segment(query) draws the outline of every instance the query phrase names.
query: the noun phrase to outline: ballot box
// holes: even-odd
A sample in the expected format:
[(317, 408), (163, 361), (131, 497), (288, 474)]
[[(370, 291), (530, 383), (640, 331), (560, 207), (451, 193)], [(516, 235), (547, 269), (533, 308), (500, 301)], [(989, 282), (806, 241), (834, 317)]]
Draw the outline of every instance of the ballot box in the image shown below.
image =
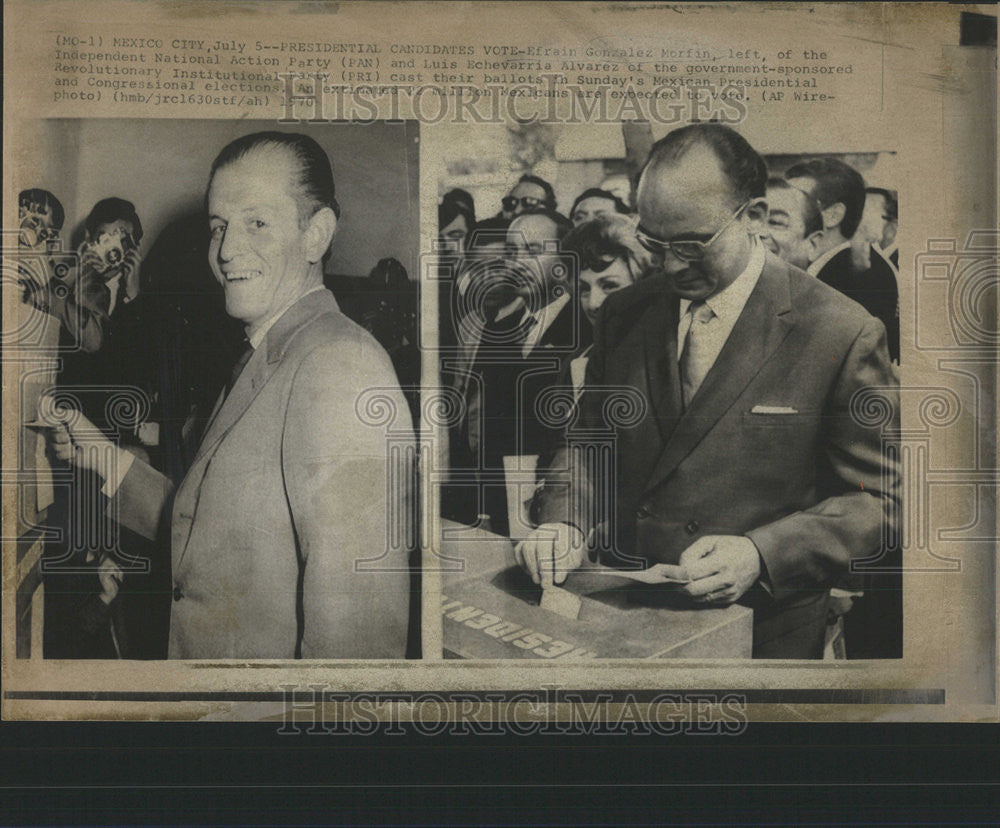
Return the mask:
[(693, 608), (676, 587), (640, 584), (605, 570), (572, 572), (562, 587), (580, 599), (577, 617), (540, 607), (542, 592), (515, 562), (512, 543), (508, 539), (444, 521), (441, 550), (442, 576), (441, 610), (445, 658), (572, 660), (602, 658), (750, 658), (752, 645), (752, 611), (742, 606)]

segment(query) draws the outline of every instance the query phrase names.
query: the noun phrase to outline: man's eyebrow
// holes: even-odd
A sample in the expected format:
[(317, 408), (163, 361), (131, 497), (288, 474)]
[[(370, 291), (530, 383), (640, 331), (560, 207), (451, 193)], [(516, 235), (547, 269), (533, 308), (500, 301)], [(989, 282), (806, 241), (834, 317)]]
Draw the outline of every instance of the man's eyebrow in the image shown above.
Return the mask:
[(789, 217), (790, 213), (786, 210), (774, 208), (769, 210), (769, 215), (779, 215), (785, 217)]

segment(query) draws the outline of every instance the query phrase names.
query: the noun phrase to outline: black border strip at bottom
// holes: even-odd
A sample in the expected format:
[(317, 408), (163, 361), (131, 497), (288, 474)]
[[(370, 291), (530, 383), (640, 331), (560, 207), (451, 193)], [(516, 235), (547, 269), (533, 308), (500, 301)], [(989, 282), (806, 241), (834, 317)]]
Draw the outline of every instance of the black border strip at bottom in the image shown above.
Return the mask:
[(348, 703), (355, 700), (420, 702), (421, 697), (447, 702), (478, 700), (486, 702), (533, 702), (542, 704), (563, 701), (581, 703), (650, 703), (659, 701), (668, 695), (691, 700), (738, 697), (747, 704), (945, 705), (945, 690), (936, 688), (894, 689), (780, 689), (578, 690), (561, 688), (557, 690), (431, 691), (394, 692), (378, 691), (360, 691), (344, 692), (322, 689), (314, 692), (308, 685), (289, 692), (259, 691), (236, 692), (226, 691), (140, 691), (4, 691), (4, 698), (14, 700), (140, 702), (275, 702), (311, 700)]

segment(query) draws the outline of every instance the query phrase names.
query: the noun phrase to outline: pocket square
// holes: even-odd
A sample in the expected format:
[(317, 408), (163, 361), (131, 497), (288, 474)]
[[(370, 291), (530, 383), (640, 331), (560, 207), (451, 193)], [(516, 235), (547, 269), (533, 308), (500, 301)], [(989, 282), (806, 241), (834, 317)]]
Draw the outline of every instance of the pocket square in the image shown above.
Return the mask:
[(751, 411), (752, 414), (773, 415), (790, 415), (797, 414), (798, 410), (793, 407), (784, 406), (755, 405)]

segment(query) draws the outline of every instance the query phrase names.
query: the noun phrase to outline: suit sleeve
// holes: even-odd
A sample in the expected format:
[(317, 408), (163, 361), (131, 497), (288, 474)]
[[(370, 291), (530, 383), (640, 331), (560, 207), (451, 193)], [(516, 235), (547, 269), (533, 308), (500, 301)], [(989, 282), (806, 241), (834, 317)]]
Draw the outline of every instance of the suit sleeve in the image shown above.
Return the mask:
[[(883, 527), (894, 528), (898, 520), (900, 496), (900, 474), (895, 452), (885, 450), (886, 436), (899, 431), (899, 387), (889, 361), (884, 325), (870, 317), (852, 344), (843, 363), (825, 413), (824, 454), (820, 464), (829, 480), (826, 497), (812, 508), (792, 514), (746, 533), (760, 551), (773, 597), (779, 601), (799, 591), (830, 584), (849, 571), (850, 558), (870, 556), (881, 547)], [(865, 389), (878, 396), (871, 407), (850, 403), (856, 393)]]
[[(603, 416), (605, 393), (602, 389), (604, 373), (603, 364), (606, 304), (601, 310), (594, 333), (594, 343), (589, 353), (583, 386), (575, 404), (576, 410), (567, 427), (554, 435), (549, 453), (540, 459), (538, 476), (539, 484), (529, 513), (536, 525), (547, 523), (565, 523), (578, 527), (586, 538), (597, 528), (594, 500), (594, 482), (597, 471), (592, 465), (596, 455), (586, 450), (587, 440), (574, 441), (574, 433), (584, 434), (603, 431), (607, 427)], [(572, 394), (572, 383), (568, 361), (559, 384)]]
[(75, 345), (79, 346), (85, 353), (95, 353), (101, 349), (105, 338), (110, 306), (110, 293), (107, 287), (99, 282), (95, 276), (85, 272), (80, 277), (74, 291), (64, 298), (58, 298), (53, 290), (49, 292), (52, 297), (52, 313), (59, 318)]
[(123, 526), (150, 540), (154, 540), (169, 528), (169, 511), (174, 490), (172, 482), (164, 475), (136, 457), (109, 502), (108, 511)]
[[(407, 540), (412, 532), (413, 469), (412, 464), (413, 432), (408, 408), (386, 354), (373, 343), (349, 340), (315, 348), (302, 362), (293, 381), (282, 438), (282, 471), (304, 571), (302, 585), (303, 626), (300, 652), (303, 658), (401, 658), (405, 656), (410, 595)], [(375, 388), (393, 417), (392, 423), (374, 425), (364, 417), (361, 394)]]

